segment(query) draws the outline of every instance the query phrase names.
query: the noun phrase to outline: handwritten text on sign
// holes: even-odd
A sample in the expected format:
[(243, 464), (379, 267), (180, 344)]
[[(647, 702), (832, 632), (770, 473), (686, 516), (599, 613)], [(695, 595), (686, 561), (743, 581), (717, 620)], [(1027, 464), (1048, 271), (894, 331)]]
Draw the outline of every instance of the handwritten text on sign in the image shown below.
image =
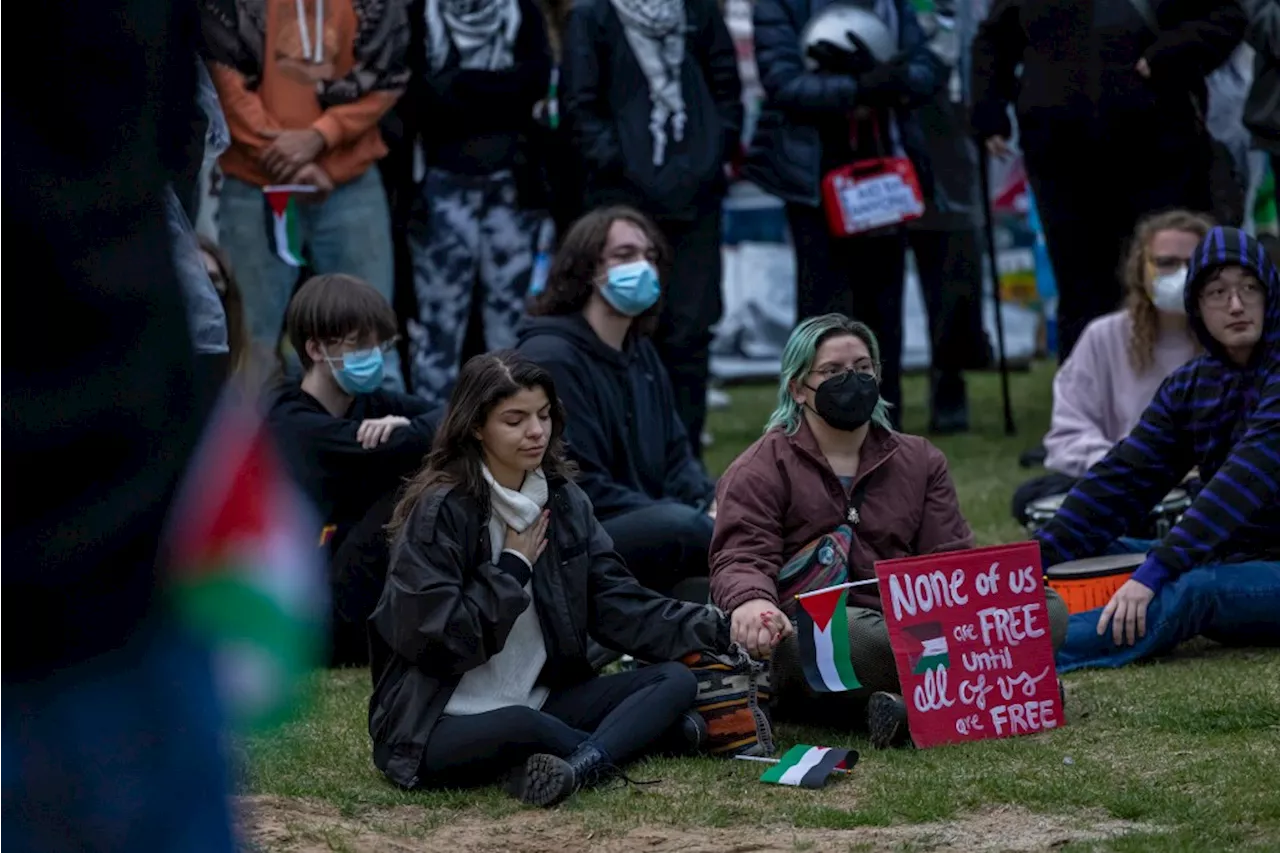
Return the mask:
[(908, 711), (909, 725), (915, 744), (922, 748), (947, 743), (1033, 733), (1057, 727), (1064, 723), (1053, 657), (1038, 544), (1022, 543), (875, 563), (887, 627)]

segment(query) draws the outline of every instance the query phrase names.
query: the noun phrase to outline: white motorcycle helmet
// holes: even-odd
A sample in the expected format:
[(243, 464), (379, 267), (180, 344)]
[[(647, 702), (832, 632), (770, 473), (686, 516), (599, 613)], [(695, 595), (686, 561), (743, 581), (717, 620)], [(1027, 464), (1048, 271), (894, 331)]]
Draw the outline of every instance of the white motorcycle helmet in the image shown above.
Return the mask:
[(809, 70), (816, 70), (817, 64), (809, 57), (808, 52), (811, 47), (824, 41), (852, 51), (860, 49), (851, 44), (846, 34), (851, 31), (861, 40), (878, 64), (890, 61), (897, 52), (897, 46), (891, 32), (883, 20), (868, 9), (848, 3), (836, 3), (827, 7), (809, 20), (800, 33), (800, 50)]

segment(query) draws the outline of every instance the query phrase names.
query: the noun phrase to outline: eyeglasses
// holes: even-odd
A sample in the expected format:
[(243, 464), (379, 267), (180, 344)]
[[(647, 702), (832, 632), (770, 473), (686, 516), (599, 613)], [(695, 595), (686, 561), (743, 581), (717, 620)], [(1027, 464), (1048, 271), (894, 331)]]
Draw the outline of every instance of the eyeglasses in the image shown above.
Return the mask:
[(1206, 307), (1218, 309), (1228, 307), (1233, 295), (1237, 297), (1243, 306), (1252, 306), (1260, 304), (1263, 300), (1264, 291), (1261, 283), (1254, 281), (1246, 281), (1232, 287), (1217, 283), (1208, 285), (1200, 294), (1200, 301)]
[(863, 359), (848, 367), (837, 365), (829, 365), (819, 369), (811, 370), (809, 374), (821, 377), (824, 380), (849, 372), (870, 375), (876, 375), (879, 365), (871, 359)]
[[(377, 344), (375, 348), (380, 349), (384, 356), (390, 354), (397, 346), (401, 337), (397, 335), (388, 340)], [(339, 349), (345, 345), (349, 345), (344, 340), (338, 339), (328, 341), (327, 346), (332, 348)], [(370, 347), (365, 347), (357, 346), (353, 351), (359, 351), (373, 349)]]

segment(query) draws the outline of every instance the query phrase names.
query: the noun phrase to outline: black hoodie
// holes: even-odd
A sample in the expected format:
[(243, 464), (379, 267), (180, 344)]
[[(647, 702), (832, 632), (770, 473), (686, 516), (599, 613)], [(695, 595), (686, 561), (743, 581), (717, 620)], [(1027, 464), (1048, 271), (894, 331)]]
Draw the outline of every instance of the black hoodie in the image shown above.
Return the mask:
[[(1137, 426), (1100, 461), (1072, 491), (1052, 521), (1037, 534), (1047, 564), (1096, 555), (1179, 482), (1196, 465), (1205, 484), (1183, 517), (1149, 554), (1132, 578), (1155, 590), (1193, 568), (1212, 563), (1280, 559), (1280, 273), (1259, 243), (1238, 229), (1218, 227), (1198, 244), (1190, 263), (1184, 297), (1190, 325), (1206, 352), (1172, 373), (1162, 385)], [(1199, 293), (1214, 272), (1226, 265), (1239, 265), (1253, 272), (1266, 289), (1262, 337), (1246, 367), (1234, 363), (1208, 331), (1200, 315)]]
[(581, 315), (526, 317), (517, 329), (519, 351), (551, 373), (567, 416), (566, 436), (569, 452), (580, 468), (578, 482), (592, 501), (597, 516), (602, 520), (661, 501), (673, 501), (705, 510), (714, 498), (714, 485), (690, 451), (687, 434), (675, 410), (670, 381), (653, 344), (647, 338), (631, 336), (623, 350), (616, 350), (601, 341)]
[[(325, 524), (338, 527), (330, 546), (335, 546), (349, 528), (359, 522), (377, 501), (421, 469), (443, 415), (443, 408), (432, 409), (428, 403), (419, 397), (384, 390), (356, 395), (348, 411), (341, 417), (332, 416), (317, 399), (301, 389), (298, 378), (285, 378), (268, 393), (268, 422), (284, 451), (287, 462), (296, 480), (312, 499)], [(361, 421), (395, 415), (408, 418), (411, 424), (394, 430), (384, 444), (366, 450), (356, 438)]]

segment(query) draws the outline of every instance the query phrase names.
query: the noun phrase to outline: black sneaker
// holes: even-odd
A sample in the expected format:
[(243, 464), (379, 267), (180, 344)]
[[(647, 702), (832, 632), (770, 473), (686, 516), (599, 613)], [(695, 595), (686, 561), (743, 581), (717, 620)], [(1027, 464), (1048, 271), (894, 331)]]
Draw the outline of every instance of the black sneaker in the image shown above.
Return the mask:
[(887, 692), (876, 692), (871, 696), (867, 706), (867, 719), (871, 745), (877, 749), (886, 749), (902, 741), (908, 733), (907, 714), (906, 706), (901, 696)]

